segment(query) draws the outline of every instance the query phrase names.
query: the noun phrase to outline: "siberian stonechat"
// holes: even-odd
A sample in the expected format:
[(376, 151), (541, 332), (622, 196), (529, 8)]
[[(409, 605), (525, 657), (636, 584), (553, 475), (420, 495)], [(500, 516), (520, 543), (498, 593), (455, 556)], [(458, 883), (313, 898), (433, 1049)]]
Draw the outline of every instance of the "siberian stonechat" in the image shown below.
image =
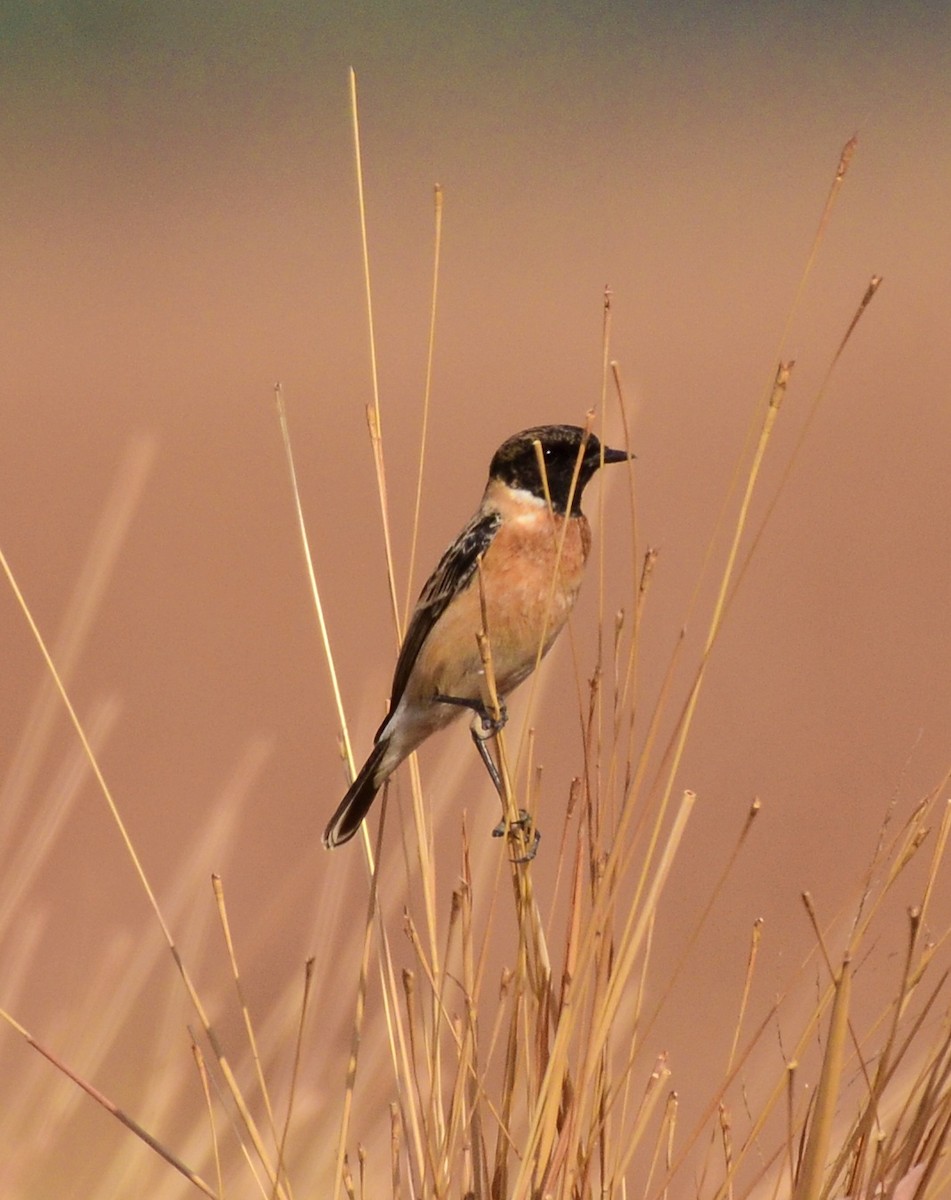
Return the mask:
[(412, 751), (468, 708), (482, 715), (488, 730), (483, 663), (476, 636), (486, 626), (498, 698), (503, 699), (528, 677), (564, 626), (577, 597), (591, 542), (590, 526), (580, 507), (583, 490), (602, 463), (619, 463), (631, 457), (625, 451), (603, 448), (597, 437), (574, 425), (551, 425), (528, 429), (506, 440), (494, 454), (481, 506), (441, 559), (419, 597), (396, 663), (388, 715), (378, 730), (369, 757), (331, 819), (322, 837), (328, 849), (348, 841), (357, 832), (382, 784)]

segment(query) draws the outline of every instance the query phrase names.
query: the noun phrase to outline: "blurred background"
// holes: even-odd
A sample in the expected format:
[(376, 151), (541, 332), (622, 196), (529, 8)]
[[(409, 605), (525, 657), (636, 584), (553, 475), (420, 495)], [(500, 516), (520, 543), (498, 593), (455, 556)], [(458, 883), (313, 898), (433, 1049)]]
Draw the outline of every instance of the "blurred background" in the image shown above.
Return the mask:
[[(347, 71), (357, 70), (387, 481), (401, 597), (407, 581), (433, 273), (433, 185), (445, 192), (428, 451), (413, 594), (478, 501), (491, 453), (509, 433), (540, 422), (578, 422), (602, 399), (602, 293), (612, 290), (611, 356), (620, 363), (636, 458), (638, 539), (661, 550), (643, 629), (640, 706), (650, 712), (682, 625), (746, 431), (781, 355), (797, 362), (752, 516), (762, 520), (833, 355), (873, 272), (885, 281), (843, 356), (728, 617), (678, 783), (700, 795), (665, 906), (657, 976), (668, 974), (756, 795), (765, 808), (717, 912), (717, 930), (680, 980), (648, 1050), (669, 1050), (677, 1087), (702, 1105), (728, 1045), (696, 1022), (699, 1001), (731, 1030), (752, 920), (766, 918), (760, 996), (780, 990), (812, 940), (798, 897), (808, 887), (826, 917), (854, 897), (889, 803), (903, 816), (946, 770), (951, 705), (947, 359), (951, 249), (951, 17), (947, 5), (571, 4), (132, 3), (7, 3), (0, 18), (0, 362), (0, 545), (100, 750), (100, 763), (176, 936), (223, 1029), (242, 1045), (208, 878), (221, 873), (252, 1008), (290, 1019), (307, 955), (317, 954), (321, 1012), (305, 1058), (309, 1115), (336, 1124), (367, 893), (358, 846), (325, 854), (319, 836), (345, 785), (335, 712), (307, 584), (273, 400), (282, 382), (312, 546), (355, 750), (362, 757), (383, 711), (396, 649), (365, 410), (372, 397)], [(142, 892), (9, 586), (0, 587), (1, 1006), (206, 1171), (186, 1028), (192, 1017)], [(110, 1196), (108, 1162), (177, 1196), (185, 1185), (12, 1034), (0, 1031), (0, 1075), (17, 1082), (17, 1103), (0, 1102), (4, 1195)], [(581, 748), (568, 643), (552, 653), (534, 716), (552, 847)], [(462, 725), (422, 755), (429, 796), (452, 778), (453, 807), (439, 816), (448, 856), (457, 854), (460, 793), (477, 845), (498, 816)], [(605, 610), (630, 609), (632, 570), (625, 481), (613, 478), (604, 493)], [(815, 269), (785, 340), (782, 334), (844, 142), (860, 140)], [(591, 670), (599, 590), (592, 579), (574, 618), (582, 674)], [(391, 1094), (370, 1077), (360, 1093), (364, 1141)], [(161, 1108), (153, 1080), (166, 1066), (186, 1081), (174, 1113)], [(713, 578), (708, 574), (687, 638), (702, 646)], [(624, 437), (612, 391), (602, 415), (611, 443)], [(386, 837), (397, 852), (399, 812), (392, 804)], [(392, 883), (393, 937), (404, 897)]]

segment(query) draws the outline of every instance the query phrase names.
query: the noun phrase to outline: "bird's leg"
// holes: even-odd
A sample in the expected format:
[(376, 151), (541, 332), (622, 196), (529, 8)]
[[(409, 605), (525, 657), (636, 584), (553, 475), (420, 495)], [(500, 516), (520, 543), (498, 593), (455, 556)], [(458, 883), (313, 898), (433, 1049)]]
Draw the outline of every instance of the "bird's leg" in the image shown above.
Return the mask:
[[(499, 717), (495, 716), (481, 699), (475, 700), (436, 693), (433, 698), (438, 702), (450, 704), (471, 709), (481, 724), (481, 729), (477, 728), (474, 721), (470, 729), (470, 734), (485, 767), (504, 807), (506, 802), (504, 785), (498, 768), (490, 753), (486, 743), (497, 735), (507, 722), (507, 712), (504, 703), (500, 703)], [(492, 831), (492, 836), (499, 837), (508, 835), (515, 831), (521, 831), (524, 837), (532, 839), (524, 855), (513, 859), (517, 863), (529, 862), (535, 857), (541, 836), (538, 830), (534, 829), (530, 814), (525, 809), (519, 809), (517, 819), (510, 822), (504, 817)]]
[[(492, 831), (492, 837), (508, 836), (514, 841), (519, 831), (529, 843), (524, 853), (512, 859), (516, 863), (530, 862), (535, 857), (540, 840), (540, 833), (534, 826), (530, 815), (527, 810), (519, 808), (517, 817), (510, 822), (504, 814), (502, 819)], [(499, 770), (486, 745), (487, 740), (496, 735), (497, 729), (481, 733), (474, 725), (469, 729), (474, 743), (499, 795), (504, 813), (506, 809), (506, 797), (504, 787)]]
[(481, 730), (477, 728), (474, 721), (470, 729), (472, 739), (487, 770), (494, 786), (504, 804), (504, 789), (499, 771), (486, 745), (487, 740), (496, 736), (508, 720), (505, 706), (501, 703), (498, 719), (491, 713), (482, 699), (477, 700), (446, 695), (438, 692), (432, 697), (435, 701), (473, 710), (481, 725)]
[(504, 804), (504, 788), (500, 773), (497, 766), (490, 753), (486, 743), (489, 738), (495, 736), (494, 732), (487, 734), (481, 733), (472, 725), (470, 732), (473, 741), (492, 782)]
[[(451, 696), (436, 692), (433, 697), (434, 701), (472, 710), (480, 720), (482, 727), (482, 740), (495, 736), (507, 723), (507, 711), (504, 703), (500, 701), (498, 718), (491, 712), (482, 699), (473, 699)], [(473, 729), (473, 737), (479, 737)]]

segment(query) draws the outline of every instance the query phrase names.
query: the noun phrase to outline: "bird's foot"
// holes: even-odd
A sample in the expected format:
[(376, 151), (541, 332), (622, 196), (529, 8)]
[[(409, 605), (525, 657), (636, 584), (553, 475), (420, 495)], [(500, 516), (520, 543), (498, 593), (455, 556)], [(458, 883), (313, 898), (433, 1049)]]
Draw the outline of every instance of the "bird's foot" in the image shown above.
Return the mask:
[(492, 837), (500, 837), (507, 836), (515, 845), (521, 838), (529, 842), (523, 854), (512, 859), (515, 864), (527, 863), (535, 858), (541, 838), (540, 831), (535, 828), (530, 814), (525, 809), (519, 809), (517, 819), (510, 822), (504, 817), (492, 831)]

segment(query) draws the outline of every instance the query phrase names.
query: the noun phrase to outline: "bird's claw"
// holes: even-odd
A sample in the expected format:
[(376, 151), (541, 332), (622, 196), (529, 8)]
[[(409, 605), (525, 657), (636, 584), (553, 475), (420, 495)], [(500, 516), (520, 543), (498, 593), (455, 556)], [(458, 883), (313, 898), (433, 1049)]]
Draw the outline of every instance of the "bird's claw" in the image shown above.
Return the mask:
[(478, 710), (476, 714), (481, 723), (481, 731), (474, 730), (475, 735), (482, 740), (488, 740), (497, 735), (504, 727), (507, 721), (507, 712), (503, 703), (497, 717), (485, 708)]
[(511, 841), (515, 842), (519, 835), (531, 841), (524, 853), (512, 859), (512, 863), (521, 864), (532, 861), (536, 856), (541, 837), (540, 831), (535, 828), (530, 814), (525, 809), (519, 809), (517, 820), (509, 822), (504, 817), (492, 831), (492, 837), (508, 836)]

